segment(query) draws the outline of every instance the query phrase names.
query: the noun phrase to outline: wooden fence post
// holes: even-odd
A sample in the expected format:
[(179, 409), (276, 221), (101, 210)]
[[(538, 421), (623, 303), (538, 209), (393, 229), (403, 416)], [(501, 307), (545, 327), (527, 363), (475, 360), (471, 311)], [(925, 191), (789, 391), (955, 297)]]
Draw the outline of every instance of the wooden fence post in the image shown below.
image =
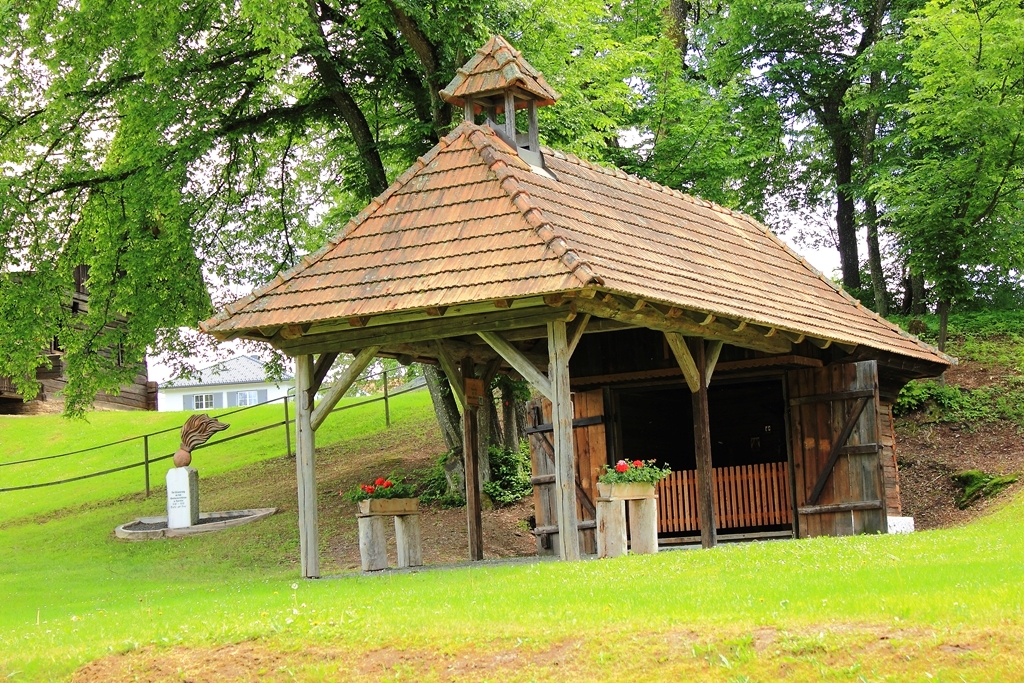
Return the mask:
[(286, 392), (283, 400), (284, 406), (284, 424), (285, 430), (286, 454), (289, 458), (292, 455), (291, 450), (290, 425), (290, 419), (288, 407), (288, 396)]
[(390, 418), (389, 403), (388, 378), (388, 374), (386, 368), (383, 372), (384, 402), (386, 426), (389, 429), (391, 424)]

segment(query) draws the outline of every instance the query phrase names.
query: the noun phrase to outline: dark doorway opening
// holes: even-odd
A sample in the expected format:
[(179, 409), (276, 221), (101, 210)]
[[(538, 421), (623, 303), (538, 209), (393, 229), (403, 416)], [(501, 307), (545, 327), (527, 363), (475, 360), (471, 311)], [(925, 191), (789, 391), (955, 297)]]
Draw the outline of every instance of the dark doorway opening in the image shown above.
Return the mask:
[[(708, 394), (712, 448), (712, 466), (722, 483), (715, 493), (724, 500), (716, 507), (723, 511), (717, 520), (719, 531), (753, 534), (793, 528), (787, 501), (790, 488), (786, 436), (786, 412), (784, 389), (780, 379), (719, 382), (709, 388)], [(695, 472), (691, 394), (684, 383), (667, 386), (625, 387), (615, 390), (618, 442), (618, 456), (630, 460), (656, 460), (658, 464), (682, 473)], [(671, 496), (686, 497), (685, 486), (659, 489), (659, 497)], [(672, 528), (667, 522), (662, 530), (662, 537), (691, 535)], [(780, 524), (778, 511), (786, 506), (785, 522)], [(775, 515), (760, 514), (766, 506), (774, 508)]]

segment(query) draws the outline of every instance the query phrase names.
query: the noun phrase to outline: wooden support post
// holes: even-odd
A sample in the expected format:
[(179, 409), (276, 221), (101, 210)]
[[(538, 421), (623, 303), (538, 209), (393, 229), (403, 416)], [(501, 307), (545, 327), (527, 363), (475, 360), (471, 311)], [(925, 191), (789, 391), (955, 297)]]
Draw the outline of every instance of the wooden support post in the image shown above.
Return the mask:
[(597, 552), (599, 558), (612, 558), (624, 555), (627, 551), (627, 539), (625, 505), (626, 500), (608, 500), (598, 499), (596, 503), (596, 530)]
[(657, 526), (657, 498), (652, 498), (628, 500), (631, 554), (650, 554), (658, 552)]
[(703, 338), (696, 338), (690, 345), (693, 360), (699, 374), (698, 390), (692, 394), (692, 409), (694, 429), (695, 451), (697, 467), (697, 497), (702, 547), (709, 548), (717, 545), (717, 535), (713, 491), (713, 477), (706, 374), (707, 362)]
[(552, 399), (552, 391), (550, 379), (534, 366), (532, 362), (517, 348), (507, 341), (499, 332), (482, 332), (478, 334), (496, 353), (513, 367), (543, 395), (550, 400)]
[(529, 121), (528, 136), (528, 142), (530, 150), (540, 155), (539, 132), (537, 105), (536, 100), (530, 99), (528, 102), (528, 117)]
[[(465, 460), (465, 470), (467, 513), (467, 525), (469, 548), (469, 557), (471, 561), (483, 560), (483, 544), (479, 470), (477, 415), (477, 406), (465, 402), (463, 414), (463, 445)], [(475, 363), (472, 358), (466, 357), (461, 362), (462, 395), (465, 396), (465, 380), (475, 378), (474, 374)]]
[(423, 566), (420, 516), (418, 513), (411, 515), (401, 515), (395, 516), (395, 526), (398, 566), (399, 568), (419, 566)]
[(367, 571), (385, 570), (388, 566), (386, 547), (384, 516), (374, 515), (358, 517), (359, 544), (362, 570)]
[(301, 569), (303, 578), (319, 578), (318, 525), (315, 468), (315, 432), (311, 423), (312, 413), (312, 400), (308, 393), (313, 377), (313, 356), (304, 354), (296, 357), (296, 370), (295, 374), (296, 394), (296, 459)]
[(577, 507), (575, 477), (575, 459), (572, 428), (573, 410), (571, 399), (568, 362), (569, 358), (566, 325), (565, 320), (548, 323), (549, 374), (552, 390), (552, 416), (555, 466), (556, 508), (559, 531), (560, 557), (564, 560), (575, 561), (580, 559), (579, 536), (577, 529)]
[(516, 116), (514, 95), (511, 90), (506, 90), (504, 98), (505, 126), (505, 133), (509, 138), (514, 149), (517, 145), (516, 134)]

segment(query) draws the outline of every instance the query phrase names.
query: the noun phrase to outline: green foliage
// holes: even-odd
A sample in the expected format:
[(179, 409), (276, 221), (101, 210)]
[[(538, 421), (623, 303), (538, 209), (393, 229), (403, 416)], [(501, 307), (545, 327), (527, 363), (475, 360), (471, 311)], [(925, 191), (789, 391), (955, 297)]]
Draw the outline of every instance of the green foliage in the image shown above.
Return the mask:
[(909, 268), (926, 276), (940, 301), (969, 300), (981, 285), (1010, 277), (1024, 265), (1024, 226), (1019, 219), (1024, 193), (1024, 80), (1019, 76), (1024, 65), (1024, 8), (1013, 0), (930, 0), (910, 21), (907, 64), (916, 86), (902, 109), (909, 121), (892, 142), (905, 153), (890, 173), (881, 174), (876, 187), (886, 204)]
[(660, 468), (655, 465), (655, 460), (643, 461), (639, 460), (631, 461), (620, 460), (613, 466), (605, 465), (603, 473), (599, 476), (598, 481), (602, 483), (612, 484), (621, 483), (644, 483), (655, 484), (672, 472), (670, 467)]
[(963, 489), (956, 497), (956, 504), (959, 509), (965, 509), (981, 497), (991, 498), (996, 496), (1012, 484), (1018, 481), (1019, 475), (1014, 474), (999, 476), (983, 472), (979, 470), (967, 470), (951, 476), (954, 483)]
[(909, 383), (902, 389), (894, 406), (894, 415), (901, 416), (924, 410), (931, 421), (972, 425), (1001, 419), (1013, 421), (1024, 426), (1024, 382), (1011, 382), (1010, 387), (990, 386), (969, 390), (929, 380), (923, 381), (917, 380)]
[(446, 453), (437, 457), (430, 467), (418, 473), (418, 494), (422, 504), (435, 504), (443, 508), (450, 508), (461, 507), (465, 505), (465, 499), (457, 493), (449, 491), (448, 482), (445, 472), (444, 465), (450, 457), (454, 457), (452, 453)]
[(484, 483), (484, 491), (496, 505), (501, 506), (513, 504), (532, 492), (530, 451), (528, 441), (523, 439), (518, 450), (513, 450), (492, 444), (489, 450), (491, 473), (491, 481)]
[[(1024, 311), (1014, 310), (987, 311), (956, 313), (950, 314), (948, 326), (949, 343), (946, 351), (961, 360), (1008, 366), (1024, 373)], [(925, 328), (917, 335), (924, 340), (934, 343), (938, 336), (939, 320), (938, 315), (924, 315), (911, 318), (894, 316), (890, 319), (906, 329), (911, 326), (911, 321), (915, 320)]]

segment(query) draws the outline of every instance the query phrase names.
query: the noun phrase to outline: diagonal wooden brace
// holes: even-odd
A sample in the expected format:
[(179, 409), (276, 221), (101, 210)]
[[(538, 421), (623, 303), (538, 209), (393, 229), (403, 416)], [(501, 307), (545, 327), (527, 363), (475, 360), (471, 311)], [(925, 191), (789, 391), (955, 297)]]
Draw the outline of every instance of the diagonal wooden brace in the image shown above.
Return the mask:
[(847, 418), (838, 437), (832, 444), (829, 456), (821, 473), (807, 501), (808, 505), (815, 505), (841, 453), (870, 397), (865, 396), (859, 398), (855, 404), (853, 410)]

